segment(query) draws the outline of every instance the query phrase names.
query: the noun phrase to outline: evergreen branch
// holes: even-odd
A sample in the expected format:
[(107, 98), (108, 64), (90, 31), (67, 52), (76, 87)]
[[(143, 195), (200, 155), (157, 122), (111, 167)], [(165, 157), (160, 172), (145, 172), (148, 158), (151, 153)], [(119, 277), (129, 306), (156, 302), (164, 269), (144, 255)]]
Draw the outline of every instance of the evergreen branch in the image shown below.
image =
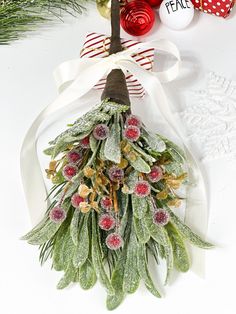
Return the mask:
[(86, 9), (86, 5), (94, 0), (25, 0), (0, 0), (0, 45), (4, 45), (8, 44), (13, 41), (21, 38), (29, 31), (35, 30), (38, 26), (43, 25), (43, 23), (51, 21), (55, 19), (55, 17), (61, 19), (64, 12), (74, 15), (80, 14)]

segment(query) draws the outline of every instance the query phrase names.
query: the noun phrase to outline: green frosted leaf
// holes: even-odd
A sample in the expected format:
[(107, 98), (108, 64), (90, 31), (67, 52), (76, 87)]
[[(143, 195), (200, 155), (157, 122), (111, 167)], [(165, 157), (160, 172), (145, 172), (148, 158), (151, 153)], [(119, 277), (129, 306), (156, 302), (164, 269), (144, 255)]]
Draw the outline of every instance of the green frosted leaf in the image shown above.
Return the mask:
[(70, 229), (68, 225), (68, 227), (65, 236), (63, 240), (63, 247), (61, 250), (61, 261), (63, 265), (63, 269), (66, 270), (68, 266), (69, 262), (70, 264), (75, 250), (75, 246), (73, 242), (70, 233)]
[(90, 148), (92, 151), (93, 152), (95, 152), (97, 148), (98, 142), (94, 137), (92, 133), (89, 138)]
[(74, 255), (73, 258), (73, 263), (75, 267), (78, 267), (84, 264), (88, 257), (89, 251), (90, 240), (89, 239), (88, 224), (88, 220), (90, 213), (86, 213), (88, 214), (84, 214), (84, 218), (81, 226), (80, 231), (78, 238), (78, 243), (75, 249)]
[(150, 211), (145, 215), (145, 222), (152, 238), (158, 243), (163, 246), (167, 267), (167, 269), (166, 284), (168, 280), (170, 273), (173, 268), (173, 252), (170, 240), (168, 236), (168, 234), (164, 227), (160, 226), (157, 225), (153, 223), (152, 214)]
[(102, 141), (99, 152), (99, 158), (104, 161), (106, 160), (105, 153), (104, 154), (105, 145), (105, 141)]
[(129, 293), (134, 293), (137, 289), (139, 285), (140, 279), (138, 271), (137, 260), (137, 252), (138, 244), (136, 236), (134, 230), (133, 226), (132, 228), (128, 245), (124, 272), (123, 285), (123, 291)]
[(117, 113), (121, 113), (127, 111), (129, 108), (129, 106), (121, 104), (107, 100), (105, 100), (101, 105), (101, 107), (104, 112), (108, 112), (111, 115), (113, 115)]
[(198, 247), (208, 249), (214, 247), (212, 244), (201, 239), (201, 237), (196, 234), (187, 226), (174, 214), (172, 210), (167, 207), (166, 208), (170, 216), (171, 221), (183, 238), (187, 240), (192, 244)]
[(186, 171), (181, 163), (176, 162), (172, 162), (168, 164), (167, 164), (163, 167), (165, 167), (165, 172), (173, 175), (173, 174), (177, 176), (177, 177), (181, 175), (185, 172), (186, 172)]
[(146, 288), (155, 296), (159, 298), (161, 297), (161, 295), (155, 286), (150, 275), (148, 268), (146, 256), (146, 251), (145, 246), (146, 245), (140, 244), (138, 248), (138, 268), (140, 276), (144, 281)]
[(133, 171), (132, 170), (128, 176), (126, 183), (127, 187), (128, 185), (129, 190), (129, 194), (132, 194), (134, 191), (135, 184), (137, 183), (139, 176), (139, 172), (138, 172), (134, 170)]
[(189, 270), (190, 266), (190, 262), (184, 242), (181, 236), (176, 229), (170, 222), (166, 227), (169, 235), (173, 250), (174, 261), (174, 265), (176, 269), (182, 272), (186, 272)]
[(72, 263), (69, 263), (67, 268), (65, 272), (63, 277), (61, 279), (57, 285), (57, 289), (63, 289), (67, 287), (71, 282), (73, 282), (76, 275), (76, 270), (73, 266)]
[(37, 234), (40, 230), (46, 226), (50, 221), (48, 217), (48, 215), (45, 215), (41, 221), (30, 231), (28, 233), (21, 237), (21, 240), (28, 240), (33, 237), (33, 235)]
[(143, 157), (143, 159), (147, 161), (147, 162), (152, 164), (152, 163), (156, 161), (156, 159), (152, 157), (152, 156), (148, 154), (139, 146), (138, 145), (131, 142), (130, 143), (130, 144), (134, 149), (137, 152)]
[(121, 197), (121, 201), (120, 206), (122, 210), (122, 217), (120, 223), (120, 232), (121, 236), (124, 236), (125, 229), (127, 225), (128, 219), (128, 210), (129, 200), (129, 196), (127, 194), (123, 194), (122, 192)]
[(65, 246), (68, 239), (68, 233), (69, 233), (67, 224), (63, 224), (58, 231), (56, 235), (55, 242), (54, 242), (52, 259), (53, 263), (53, 268), (58, 271), (60, 271), (64, 269), (64, 263), (63, 258), (64, 246)]
[(143, 129), (141, 135), (142, 137), (150, 148), (155, 151), (157, 152), (161, 152), (165, 151), (166, 147), (166, 145), (164, 141), (157, 135), (147, 131)]
[(72, 240), (76, 247), (77, 244), (78, 245), (79, 226), (79, 223), (80, 211), (76, 209), (74, 211), (73, 217), (71, 221), (70, 228), (70, 232)]
[(160, 138), (166, 143), (167, 149), (171, 148), (173, 150), (184, 160), (185, 160), (185, 152), (177, 145), (171, 141), (162, 136), (159, 135)]
[(166, 239), (163, 227), (155, 225), (153, 222), (152, 215), (149, 211), (144, 217), (145, 223), (149, 231), (151, 237), (158, 243), (162, 245), (165, 245), (165, 241)]
[(28, 233), (25, 237), (22, 238), (27, 240), (29, 244), (37, 245), (41, 245), (43, 244), (52, 238), (59, 228), (61, 224), (62, 223), (55, 223), (49, 220), (43, 227), (36, 232), (32, 233)]
[(85, 263), (79, 268), (79, 280), (80, 284), (83, 289), (87, 290), (93, 287), (95, 284), (97, 280), (96, 274), (93, 266), (89, 260), (87, 259)]
[(49, 147), (43, 151), (44, 154), (50, 156), (52, 155), (55, 147), (54, 146), (50, 146), (52, 147)]
[(141, 218), (141, 219), (134, 217), (134, 225), (136, 233), (137, 236), (139, 241), (142, 243), (146, 243), (148, 242), (150, 238), (150, 234), (148, 229), (145, 223), (145, 220)]
[(104, 150), (104, 154), (106, 159), (118, 164), (118, 162), (119, 164), (121, 159), (120, 140), (120, 127), (118, 121), (116, 121), (112, 126), (110, 130), (109, 135), (105, 142)]
[(61, 138), (57, 141), (55, 146), (54, 147), (52, 154), (52, 159), (55, 159), (59, 153), (60, 153), (66, 150), (70, 144), (76, 141), (77, 139), (74, 137), (69, 136), (65, 136)]
[(138, 218), (140, 219), (143, 218), (148, 209), (148, 203), (146, 199), (147, 198), (140, 198), (132, 194), (132, 201), (133, 215)]
[(173, 269), (174, 265), (174, 261), (173, 250), (170, 239), (169, 238), (168, 234), (164, 227), (163, 228), (163, 234), (165, 238), (165, 244), (163, 246), (164, 251), (165, 255), (167, 270), (166, 278), (165, 283), (166, 284), (167, 284), (170, 276), (170, 274)]
[(143, 173), (150, 173), (151, 170), (150, 167), (147, 162), (143, 161), (145, 160), (143, 159), (139, 156), (134, 160), (131, 160), (128, 156), (127, 154), (126, 157), (128, 160), (131, 166), (136, 170)]
[(99, 238), (99, 236), (97, 228), (97, 223), (94, 212), (92, 212), (92, 246), (91, 244), (92, 252), (92, 259), (96, 274), (99, 280), (106, 288), (109, 293), (110, 294), (114, 294), (114, 290), (108, 277), (104, 268), (104, 266), (102, 260), (102, 254), (100, 248), (98, 236)]
[(117, 308), (122, 302), (124, 298), (124, 292), (122, 290), (118, 290), (117, 292), (116, 290), (114, 295), (110, 295), (108, 294), (106, 302), (107, 309), (109, 310), (113, 310)]

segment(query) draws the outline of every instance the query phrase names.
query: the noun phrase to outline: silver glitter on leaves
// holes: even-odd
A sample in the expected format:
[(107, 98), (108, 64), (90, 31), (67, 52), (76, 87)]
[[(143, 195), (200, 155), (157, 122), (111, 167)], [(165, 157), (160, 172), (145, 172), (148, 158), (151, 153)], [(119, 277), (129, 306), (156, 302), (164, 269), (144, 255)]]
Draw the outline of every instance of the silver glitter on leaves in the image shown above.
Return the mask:
[(155, 296), (159, 298), (161, 297), (161, 295), (159, 291), (156, 288), (151, 278), (148, 268), (146, 256), (146, 250), (144, 245), (143, 244), (139, 244), (138, 253), (138, 268), (140, 276), (144, 281), (146, 288)]
[(183, 237), (183, 238), (187, 240), (194, 245), (198, 247), (208, 249), (214, 247), (212, 244), (203, 240), (196, 234), (187, 226), (173, 213), (174, 212), (167, 207), (166, 208), (170, 216), (171, 220), (171, 221), (179, 232)]
[(73, 258), (73, 265), (76, 267), (78, 267), (84, 264), (88, 257), (89, 251), (89, 247), (90, 242), (88, 230), (88, 220), (90, 213), (86, 213), (88, 214), (84, 214), (82, 225), (80, 229), (79, 235), (78, 238), (78, 243), (75, 249), (74, 255)]
[(108, 137), (106, 140), (104, 148), (104, 156), (106, 159), (118, 164), (118, 162), (119, 164), (121, 159), (120, 140), (120, 128), (119, 121), (116, 121), (112, 126)]
[(140, 277), (138, 272), (137, 259), (137, 252), (138, 244), (135, 232), (133, 226), (132, 228), (128, 245), (127, 252), (125, 267), (124, 273), (123, 286), (123, 291), (127, 293), (134, 293), (138, 288), (140, 280)]
[(133, 215), (138, 218), (140, 219), (143, 218), (148, 209), (148, 204), (146, 198), (140, 198), (132, 194), (132, 199)]
[(87, 290), (93, 287), (95, 284), (97, 280), (96, 274), (93, 266), (89, 260), (85, 260), (87, 261), (79, 268), (79, 279), (80, 285), (82, 289)]

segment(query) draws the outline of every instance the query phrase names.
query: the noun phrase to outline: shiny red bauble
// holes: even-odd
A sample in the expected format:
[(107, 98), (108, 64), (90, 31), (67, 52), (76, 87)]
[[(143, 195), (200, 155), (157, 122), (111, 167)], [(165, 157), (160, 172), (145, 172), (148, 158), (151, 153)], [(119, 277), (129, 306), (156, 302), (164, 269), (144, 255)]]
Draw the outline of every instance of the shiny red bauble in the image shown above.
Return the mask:
[(142, 0), (136, 1), (138, 0), (134, 0), (134, 1), (129, 2), (123, 7), (122, 8), (120, 13), (121, 25), (124, 30), (129, 34), (135, 36), (140, 36), (145, 34), (151, 30), (155, 21), (155, 14), (153, 10), (150, 5), (146, 2)]
[(163, 0), (145, 0), (151, 7), (158, 8), (161, 4)]

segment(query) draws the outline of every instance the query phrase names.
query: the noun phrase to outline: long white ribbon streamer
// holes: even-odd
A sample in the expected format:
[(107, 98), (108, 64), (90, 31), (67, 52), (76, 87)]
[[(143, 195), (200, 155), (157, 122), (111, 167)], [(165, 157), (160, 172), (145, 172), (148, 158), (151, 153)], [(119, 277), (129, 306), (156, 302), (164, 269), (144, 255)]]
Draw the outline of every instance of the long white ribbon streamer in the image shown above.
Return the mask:
[[(186, 153), (190, 171), (190, 180), (191, 184), (188, 193), (188, 200), (186, 210), (186, 223), (196, 227), (198, 231), (204, 236), (206, 234), (208, 221), (208, 213), (204, 182), (199, 165), (188, 147), (188, 143), (182, 135), (176, 126), (177, 124), (169, 106), (168, 101), (161, 83), (173, 80), (178, 76), (180, 63), (180, 55), (176, 46), (172, 43), (166, 40), (158, 40), (140, 44), (104, 58), (80, 58), (62, 63), (55, 71), (55, 78), (58, 89), (61, 92), (54, 102), (45, 108), (36, 119), (28, 131), (23, 143), (21, 154), (21, 167), (22, 179), (26, 197), (31, 217), (32, 223), (35, 224), (40, 220), (45, 212), (47, 205), (45, 199), (47, 194), (37, 155), (36, 145), (37, 141), (37, 132), (42, 122), (60, 109), (67, 107), (80, 98), (79, 109), (85, 104), (80, 99), (88, 93), (101, 78), (115, 68), (120, 68), (124, 73), (128, 71), (135, 76), (156, 105), (162, 116), (169, 126), (181, 140)], [(137, 52), (142, 48), (154, 48), (160, 51), (173, 55), (177, 60), (168, 70), (161, 72), (150, 72), (140, 67), (131, 56)], [(192, 255), (194, 254), (193, 266), (194, 270), (202, 275), (204, 262), (203, 253), (194, 248)], [(87, 104), (87, 112), (94, 106), (93, 101)]]

